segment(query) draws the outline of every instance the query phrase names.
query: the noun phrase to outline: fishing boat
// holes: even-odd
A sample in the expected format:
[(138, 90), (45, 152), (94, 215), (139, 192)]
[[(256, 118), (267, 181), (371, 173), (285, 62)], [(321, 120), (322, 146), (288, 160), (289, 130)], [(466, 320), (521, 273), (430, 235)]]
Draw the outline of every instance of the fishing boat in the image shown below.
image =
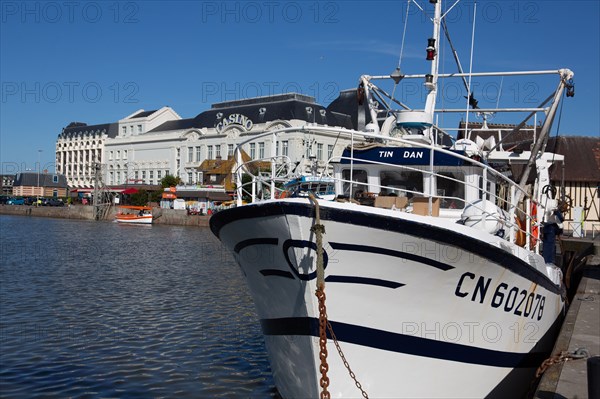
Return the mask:
[(301, 197), (308, 198), (311, 193), (318, 198), (328, 200), (334, 200), (336, 196), (335, 187), (335, 181), (332, 177), (321, 176), (301, 175), (290, 180), (284, 184), (284, 190), (280, 193), (279, 198), (292, 197)]
[(118, 212), (115, 217), (115, 219), (118, 223), (131, 224), (152, 224), (153, 220), (152, 209), (151, 207), (143, 206), (130, 206), (124, 205), (118, 207)]
[[(331, 157), (320, 177), (334, 180), (336, 196), (334, 202), (315, 195), (280, 196), (276, 187), (296, 176), (287, 176), (273, 156), (271, 175), (242, 179), (253, 170), (242, 161), (242, 143), (236, 150), (237, 206), (212, 215), (210, 229), (234, 255), (243, 272), (256, 306), (276, 386), (284, 398), (324, 397), (429, 398), (520, 397), (529, 389), (536, 370), (550, 353), (564, 313), (565, 303), (561, 269), (553, 263), (554, 245), (551, 233), (541, 238), (540, 229), (560, 220), (561, 192), (550, 184), (549, 169), (565, 160), (561, 155), (544, 152), (544, 146), (563, 95), (573, 96), (572, 72), (567, 69), (540, 71), (439, 74), (437, 55), (443, 21), (442, 1), (433, 1), (433, 38), (428, 40), (427, 58), (433, 64), (428, 74), (404, 75), (398, 69), (388, 76), (360, 76), (357, 92), (358, 119), (365, 122), (363, 129), (352, 130), (314, 124), (266, 132), (249, 140), (273, 140), (272, 147), (288, 133), (298, 131), (332, 133), (349, 143), (341, 155)], [(458, 140), (437, 122), (436, 114), (460, 110), (436, 108), (438, 88), (443, 79), (538, 76), (556, 77), (550, 96), (537, 107), (480, 108), (466, 84), (465, 122), (459, 126), (462, 138)], [(488, 130), (487, 116), (509, 113), (526, 116), (503, 136), (530, 129), (537, 138), (531, 148), (505, 148), (501, 141), (478, 135)], [(408, 107), (374, 83), (380, 81), (396, 85), (415, 79), (423, 82), (428, 93), (423, 108)], [(469, 125), (476, 112), (484, 122)]]

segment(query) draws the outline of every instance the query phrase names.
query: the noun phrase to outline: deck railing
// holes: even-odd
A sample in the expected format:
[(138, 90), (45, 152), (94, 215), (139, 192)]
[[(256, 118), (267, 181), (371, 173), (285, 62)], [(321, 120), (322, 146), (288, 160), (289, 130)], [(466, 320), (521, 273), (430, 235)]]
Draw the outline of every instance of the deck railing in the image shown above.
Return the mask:
[[(492, 202), (504, 211), (497, 215), (489, 214), (481, 205), (469, 204), (478, 208), (486, 218), (494, 218), (504, 226), (504, 233), (509, 241), (516, 242), (518, 237), (524, 235), (525, 239), (523, 246), (539, 252), (540, 240), (535, 232), (542, 229), (537, 216), (543, 214), (541, 206), (522, 188), (503, 174), (483, 162), (431, 144), (422, 144), (400, 138), (383, 136), (365, 132), (360, 132), (339, 128), (325, 127), (313, 125), (305, 125), (297, 127), (285, 128), (257, 134), (239, 144), (235, 150), (236, 164), (235, 174), (236, 178), (236, 206), (242, 206), (244, 197), (253, 202), (278, 198), (283, 189), (283, 184), (293, 178), (297, 173), (289, 156), (275, 154), (279, 137), (294, 133), (333, 133), (353, 144), (366, 141), (386, 145), (402, 144), (431, 150), (431, 161), (428, 168), (416, 168), (406, 165), (391, 164), (383, 162), (360, 159), (361, 165), (368, 164), (386, 166), (400, 170), (415, 171), (426, 174), (433, 179), (444, 180), (464, 185), (464, 193), (468, 187), (478, 190), (480, 199)], [(349, 184), (351, 194), (360, 189), (366, 192), (373, 187), (379, 190), (395, 190), (416, 196), (427, 197), (429, 201), (429, 214), (431, 214), (435, 198), (465, 205), (464, 198), (448, 195), (440, 195), (432, 192), (431, 188), (418, 191), (370, 183), (361, 183), (352, 178), (356, 160), (351, 150), (350, 157), (334, 156), (325, 161), (323, 176), (334, 177), (327, 173), (335, 162), (347, 161), (350, 169), (350, 179), (335, 178), (342, 185)], [(465, 165), (480, 168), (482, 173), (477, 182), (469, 182), (441, 174), (434, 170), (434, 158), (436, 154), (449, 155), (463, 161)], [(246, 144), (266, 137), (271, 137), (271, 155), (260, 159), (254, 159), (244, 162), (242, 148)], [(496, 187), (503, 187), (498, 192), (489, 190), (490, 182), (494, 182)], [(262, 165), (270, 165), (268, 170), (260, 170)], [(244, 183), (243, 175), (250, 176)], [(517, 219), (522, 220), (521, 225), (525, 228), (519, 226)], [(537, 209), (536, 214), (532, 214), (532, 209)], [(485, 229), (485, 223), (480, 224)]]

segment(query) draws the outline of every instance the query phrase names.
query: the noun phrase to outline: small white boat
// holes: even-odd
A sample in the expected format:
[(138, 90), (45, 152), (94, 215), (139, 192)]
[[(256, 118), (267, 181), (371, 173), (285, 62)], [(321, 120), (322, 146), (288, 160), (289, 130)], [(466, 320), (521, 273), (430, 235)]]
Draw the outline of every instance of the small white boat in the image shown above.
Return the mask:
[(141, 206), (119, 206), (119, 211), (115, 217), (116, 221), (120, 223), (131, 224), (152, 224), (153, 220), (152, 209), (151, 207)]

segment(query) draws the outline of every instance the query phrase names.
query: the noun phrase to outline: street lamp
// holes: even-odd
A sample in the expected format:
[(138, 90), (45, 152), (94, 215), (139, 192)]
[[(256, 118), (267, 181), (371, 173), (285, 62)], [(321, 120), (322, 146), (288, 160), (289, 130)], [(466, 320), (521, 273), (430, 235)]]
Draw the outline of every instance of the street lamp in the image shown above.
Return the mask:
[(38, 149), (38, 167), (37, 186), (37, 191), (36, 189), (37, 195), (36, 206), (39, 206), (40, 183), (40, 179), (41, 161), (41, 154), (42, 150), (40, 149)]

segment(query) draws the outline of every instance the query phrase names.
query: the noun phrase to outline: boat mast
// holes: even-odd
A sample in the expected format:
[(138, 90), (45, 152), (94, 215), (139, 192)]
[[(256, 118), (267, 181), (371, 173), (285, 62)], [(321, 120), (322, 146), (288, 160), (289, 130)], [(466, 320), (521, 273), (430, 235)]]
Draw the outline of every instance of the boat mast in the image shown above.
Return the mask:
[(441, 20), (442, 16), (441, 12), (442, 6), (442, 0), (435, 0), (435, 5), (434, 16), (432, 20), (433, 26), (433, 34), (432, 38), (428, 39), (427, 56), (427, 60), (431, 61), (431, 68), (430, 75), (426, 77), (426, 81), (425, 85), (428, 92), (424, 111), (433, 118), (433, 114), (436, 106), (437, 88), (439, 64), (438, 50), (439, 46), (440, 38)]

